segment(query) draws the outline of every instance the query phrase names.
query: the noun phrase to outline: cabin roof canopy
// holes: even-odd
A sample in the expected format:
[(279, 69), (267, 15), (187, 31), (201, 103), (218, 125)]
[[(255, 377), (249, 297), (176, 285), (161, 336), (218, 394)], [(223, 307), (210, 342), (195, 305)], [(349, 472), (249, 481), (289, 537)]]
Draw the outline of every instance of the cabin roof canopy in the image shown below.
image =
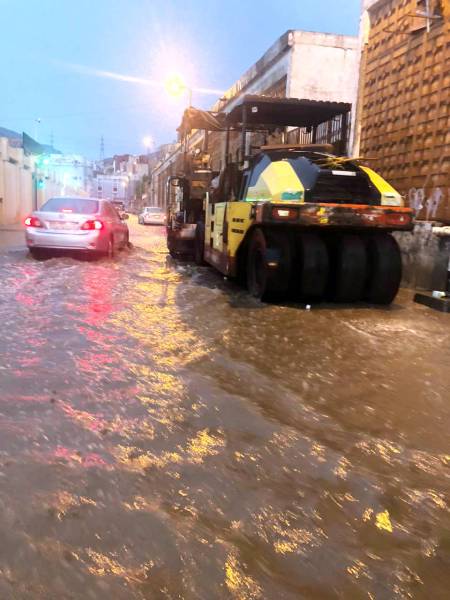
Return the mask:
[(349, 112), (351, 108), (351, 103), (336, 102), (291, 98), (274, 98), (267, 96), (245, 95), (240, 99), (227, 116), (227, 123), (232, 126), (242, 124), (245, 118), (247, 124), (253, 126), (258, 125), (304, 127), (316, 126), (335, 117)]
[(269, 96), (249, 95), (244, 95), (237, 102), (229, 113), (206, 111), (191, 107), (185, 110), (182, 121), (178, 129), (181, 136), (188, 134), (195, 129), (213, 131), (225, 131), (227, 127), (234, 128), (245, 124), (247, 128), (280, 127), (288, 126), (295, 127), (312, 127), (328, 121), (337, 116), (347, 113), (351, 110), (351, 104), (349, 103), (290, 98), (274, 98)]
[(224, 131), (226, 128), (226, 114), (222, 112), (216, 112), (201, 110), (193, 107), (189, 107), (184, 112), (181, 124), (180, 125), (177, 130), (182, 137), (195, 129), (211, 131)]

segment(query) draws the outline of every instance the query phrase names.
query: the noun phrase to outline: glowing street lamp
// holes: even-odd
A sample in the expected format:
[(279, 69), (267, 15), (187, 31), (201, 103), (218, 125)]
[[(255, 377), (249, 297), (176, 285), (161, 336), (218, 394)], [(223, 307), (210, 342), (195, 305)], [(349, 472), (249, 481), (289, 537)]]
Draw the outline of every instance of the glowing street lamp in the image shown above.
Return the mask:
[(192, 87), (191, 89), (177, 73), (168, 77), (165, 81), (165, 86), (167, 93), (171, 96), (176, 98), (180, 98), (184, 93), (188, 92), (189, 96), (189, 106), (193, 105), (192, 104)]
[(148, 135), (143, 138), (143, 145), (147, 148), (147, 152), (150, 152), (154, 145), (154, 141), (152, 136)]

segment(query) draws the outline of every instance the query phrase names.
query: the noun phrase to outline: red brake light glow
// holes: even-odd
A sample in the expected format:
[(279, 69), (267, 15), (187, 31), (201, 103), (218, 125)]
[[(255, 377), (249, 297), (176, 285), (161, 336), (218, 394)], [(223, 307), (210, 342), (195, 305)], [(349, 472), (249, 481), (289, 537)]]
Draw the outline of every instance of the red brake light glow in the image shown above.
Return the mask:
[(64, 208), (60, 210), (62, 211), (60, 212), (67, 213), (71, 213), (74, 211), (70, 208)]
[(94, 219), (96, 220), (89, 220), (82, 224), (81, 229), (89, 231), (90, 230), (100, 230), (104, 228), (104, 224), (100, 220)]
[(37, 217), (30, 216), (25, 219), (24, 223), (26, 227), (33, 227), (37, 228), (42, 227), (42, 223), (40, 221)]

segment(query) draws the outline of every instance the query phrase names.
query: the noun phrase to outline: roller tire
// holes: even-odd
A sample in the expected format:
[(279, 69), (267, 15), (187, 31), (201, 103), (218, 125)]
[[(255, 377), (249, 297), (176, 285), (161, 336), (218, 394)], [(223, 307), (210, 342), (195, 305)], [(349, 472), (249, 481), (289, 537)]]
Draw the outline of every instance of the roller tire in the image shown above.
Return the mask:
[(194, 261), (198, 266), (202, 266), (206, 264), (204, 260), (205, 231), (205, 224), (202, 222), (198, 222), (196, 228), (194, 246)]
[(329, 259), (326, 245), (319, 235), (311, 233), (302, 233), (297, 237), (296, 246), (297, 251), (295, 271), (293, 281), (293, 286), (296, 297), (301, 300), (314, 301), (322, 301), (325, 294), (328, 280), (329, 266)]
[[(249, 243), (247, 257), (246, 273), (247, 287), (250, 294), (254, 297), (263, 300), (277, 299), (288, 291), (291, 273), (291, 252), (289, 242), (280, 235), (264, 232), (258, 228), (253, 231)], [(272, 266), (276, 263), (277, 267)]]
[(367, 243), (367, 252), (369, 268), (365, 297), (368, 302), (375, 304), (388, 305), (392, 303), (396, 296), (400, 286), (402, 275), (402, 262), (400, 249), (395, 239), (390, 234), (384, 233), (378, 233), (368, 238)]
[(365, 240), (361, 236), (349, 234), (339, 236), (335, 245), (332, 260), (333, 264), (332, 275), (332, 299), (337, 302), (357, 302), (363, 300), (366, 285), (368, 269), (368, 264)]

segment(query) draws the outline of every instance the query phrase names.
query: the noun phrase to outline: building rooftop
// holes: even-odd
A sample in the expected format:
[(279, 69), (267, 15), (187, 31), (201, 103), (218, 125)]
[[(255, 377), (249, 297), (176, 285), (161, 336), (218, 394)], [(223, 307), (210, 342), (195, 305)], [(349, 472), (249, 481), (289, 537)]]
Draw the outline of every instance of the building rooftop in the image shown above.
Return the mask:
[(22, 139), (22, 134), (19, 134), (19, 133), (9, 129), (2, 127), (0, 127), (0, 137), (5, 137), (9, 139)]
[(261, 58), (252, 65), (225, 93), (223, 99), (214, 105), (213, 110), (217, 111), (221, 110), (237, 96), (243, 92), (249, 87), (251, 83), (259, 77), (281, 58), (281, 56), (297, 44), (310, 44), (328, 47), (339, 47), (344, 48), (357, 49), (358, 45), (358, 37), (338, 34), (297, 30), (288, 30), (281, 36), (276, 41), (264, 54)]

